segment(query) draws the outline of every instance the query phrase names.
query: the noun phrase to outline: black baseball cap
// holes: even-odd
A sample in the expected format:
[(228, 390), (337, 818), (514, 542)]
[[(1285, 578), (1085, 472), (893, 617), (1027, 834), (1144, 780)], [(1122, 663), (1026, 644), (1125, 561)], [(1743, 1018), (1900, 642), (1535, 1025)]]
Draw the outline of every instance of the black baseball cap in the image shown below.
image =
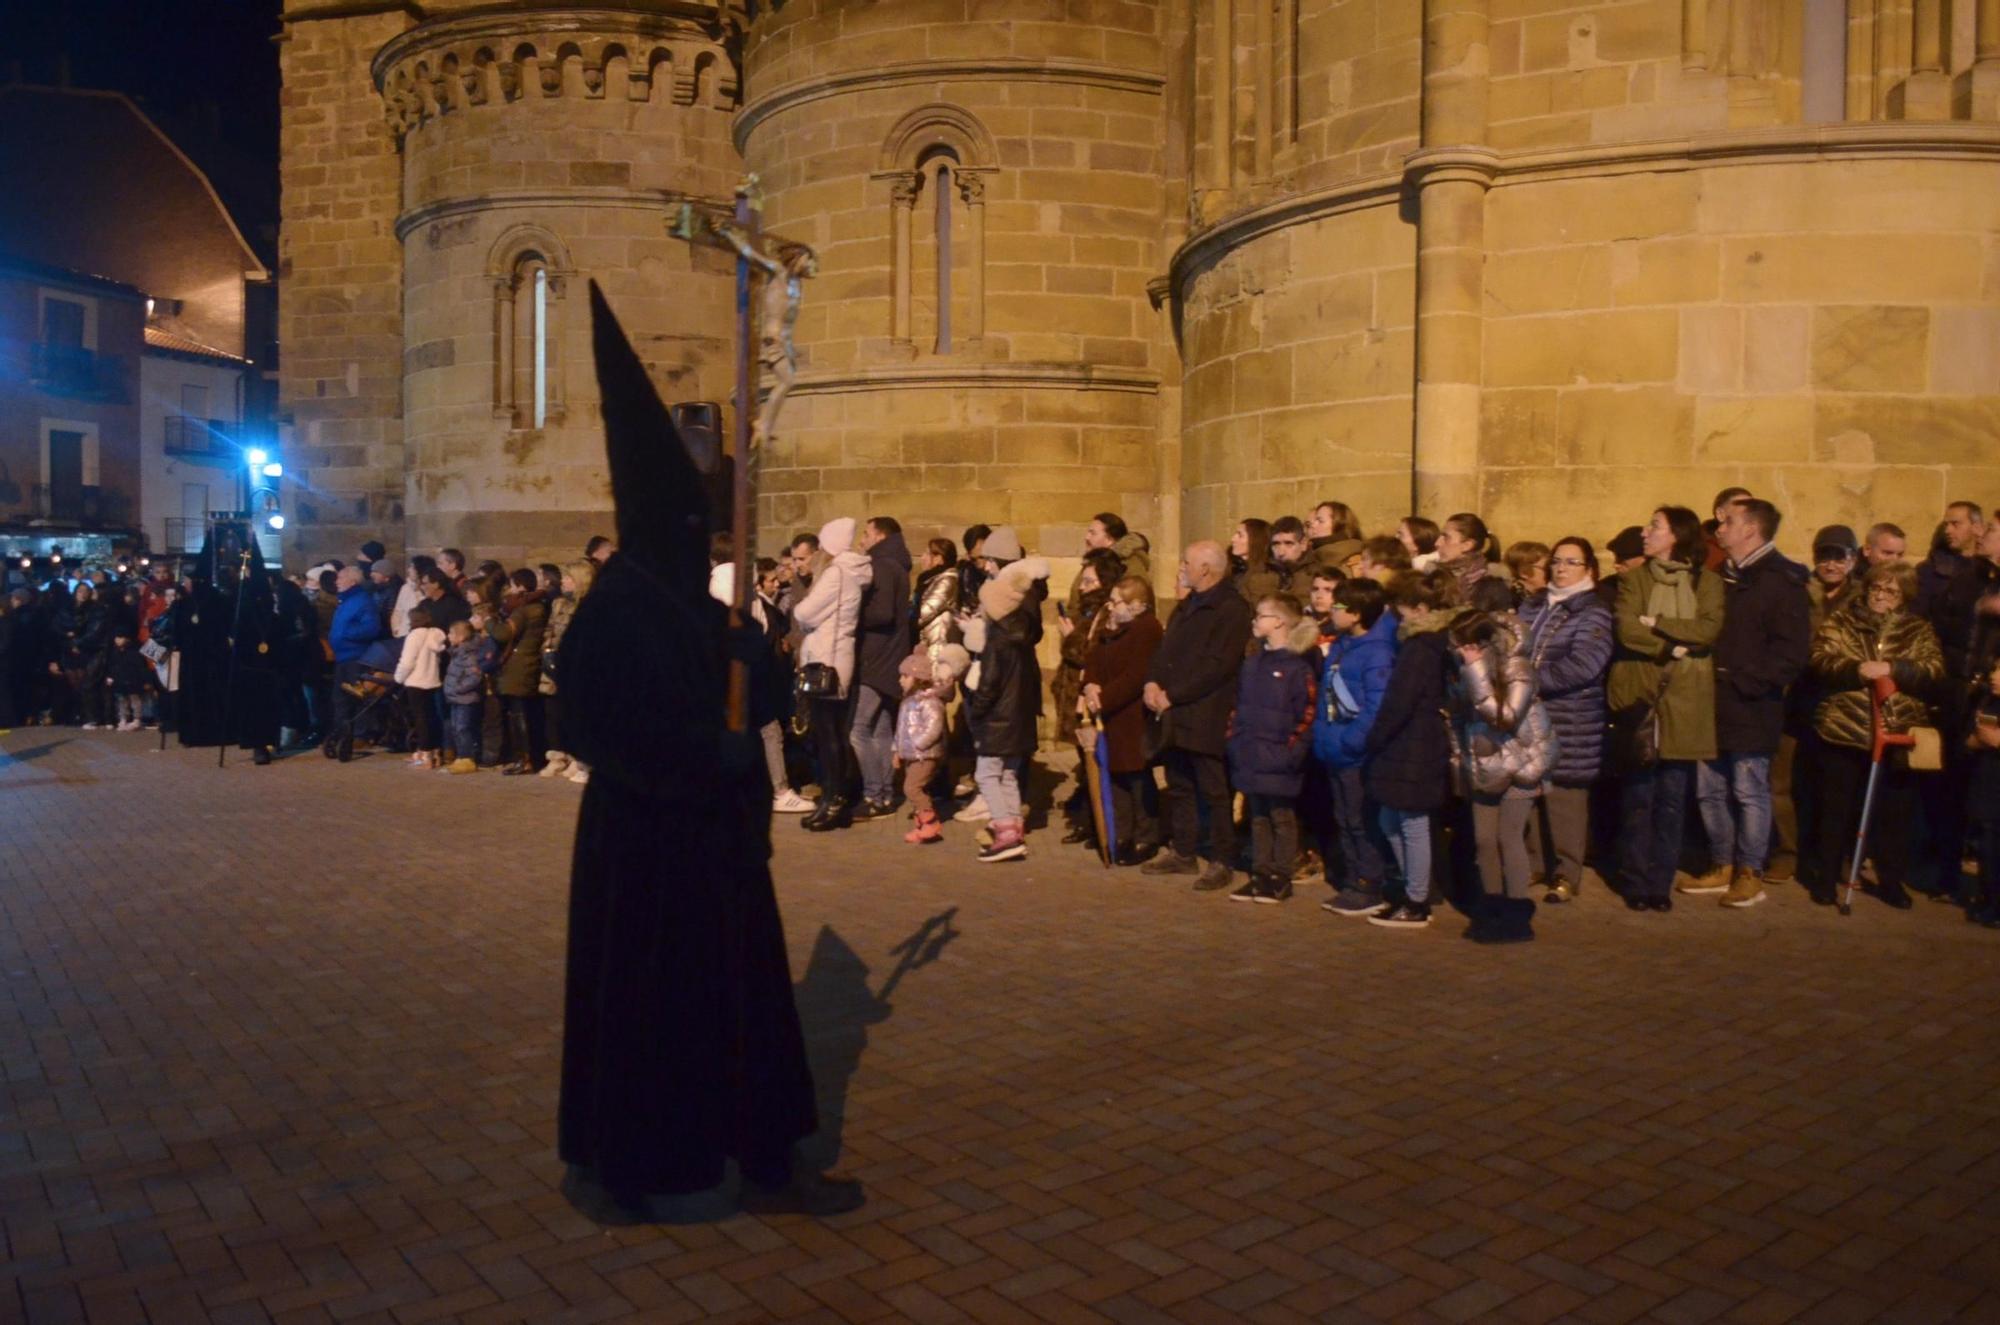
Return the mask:
[(1859, 553), (1859, 543), (1852, 529), (1844, 525), (1830, 525), (1820, 529), (1814, 538), (1812, 546), (1815, 559), (1825, 554), (1851, 558)]

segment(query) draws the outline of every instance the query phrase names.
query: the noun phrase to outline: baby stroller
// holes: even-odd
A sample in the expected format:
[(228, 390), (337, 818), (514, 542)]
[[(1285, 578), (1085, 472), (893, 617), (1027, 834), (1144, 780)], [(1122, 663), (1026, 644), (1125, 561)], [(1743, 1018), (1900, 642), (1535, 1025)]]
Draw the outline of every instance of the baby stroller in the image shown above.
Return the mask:
[(345, 720), (336, 720), (322, 747), (327, 758), (345, 762), (351, 760), (356, 740), (372, 738), (380, 748), (402, 754), (414, 748), (415, 734), (395, 673), (401, 651), (401, 642), (393, 639), (375, 642), (361, 656), (356, 674), (345, 682), (348, 703), (336, 702), (335, 711), (345, 713)]

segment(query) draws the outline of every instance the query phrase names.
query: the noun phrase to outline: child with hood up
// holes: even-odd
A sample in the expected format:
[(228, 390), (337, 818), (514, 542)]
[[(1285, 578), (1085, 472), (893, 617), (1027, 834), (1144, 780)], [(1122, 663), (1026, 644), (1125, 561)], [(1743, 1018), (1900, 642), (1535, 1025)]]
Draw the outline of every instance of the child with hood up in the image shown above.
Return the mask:
[(903, 698), (897, 719), (894, 744), (894, 763), (904, 770), (904, 791), (915, 811), (915, 825), (903, 838), (909, 844), (926, 844), (943, 840), (940, 819), (928, 789), (946, 752), (948, 732), (946, 708), (958, 679), (970, 666), (969, 654), (962, 646), (949, 643), (915, 651), (898, 666)]
[(1012, 561), (979, 588), (980, 614), (966, 622), (966, 647), (978, 656), (976, 686), (968, 691), (965, 707), (976, 750), (975, 780), (992, 816), (992, 842), (978, 854), (982, 864), (1026, 858), (1020, 786), (1028, 759), (1037, 749), (1042, 683), (1033, 647), (1042, 633), (1039, 612), (1050, 567), (1041, 557)]

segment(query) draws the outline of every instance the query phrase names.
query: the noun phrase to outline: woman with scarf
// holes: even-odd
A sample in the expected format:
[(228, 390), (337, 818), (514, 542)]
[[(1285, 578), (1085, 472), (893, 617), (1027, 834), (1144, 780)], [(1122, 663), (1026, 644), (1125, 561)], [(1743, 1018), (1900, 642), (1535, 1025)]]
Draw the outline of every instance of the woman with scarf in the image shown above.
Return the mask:
[(1614, 648), (1614, 618), (1596, 592), (1596, 552), (1588, 540), (1572, 536), (1559, 540), (1547, 557), (1549, 585), (1529, 597), (1520, 613), (1527, 630), (1526, 651), (1534, 663), (1541, 698), (1558, 739), (1558, 752), (1541, 797), (1547, 845), (1553, 848), (1555, 872), (1543, 897), (1544, 904), (1572, 901), (1580, 887), (1590, 828), (1590, 790), (1603, 770), (1608, 715), (1604, 683)]
[(1715, 757), (1715, 678), (1710, 649), (1721, 630), (1725, 610), (1721, 577), (1703, 571), (1704, 548), (1700, 517), (1685, 507), (1657, 508), (1643, 534), (1646, 564), (1622, 576), (1616, 612), (1617, 654), (1609, 673), (1607, 700), (1624, 738), (1619, 875), (1627, 906), (1633, 910), (1670, 911), (1672, 885), (1680, 851), (1686, 807), (1697, 762)]

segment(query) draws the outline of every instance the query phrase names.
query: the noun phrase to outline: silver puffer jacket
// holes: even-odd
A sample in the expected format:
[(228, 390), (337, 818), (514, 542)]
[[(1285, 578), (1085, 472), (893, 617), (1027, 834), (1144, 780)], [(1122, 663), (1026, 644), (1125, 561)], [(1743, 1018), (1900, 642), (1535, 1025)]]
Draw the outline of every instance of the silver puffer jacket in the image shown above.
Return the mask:
[(959, 626), (955, 615), (959, 593), (960, 573), (955, 566), (920, 575), (913, 613), (917, 647), (927, 653), (935, 663), (942, 646), (960, 642)]
[(1524, 798), (1535, 796), (1556, 760), (1558, 741), (1538, 695), (1535, 663), (1522, 651), (1523, 629), (1511, 615), (1498, 619), (1502, 631), (1474, 662), (1462, 664), (1452, 685), (1453, 771), (1456, 786), (1472, 795)]

